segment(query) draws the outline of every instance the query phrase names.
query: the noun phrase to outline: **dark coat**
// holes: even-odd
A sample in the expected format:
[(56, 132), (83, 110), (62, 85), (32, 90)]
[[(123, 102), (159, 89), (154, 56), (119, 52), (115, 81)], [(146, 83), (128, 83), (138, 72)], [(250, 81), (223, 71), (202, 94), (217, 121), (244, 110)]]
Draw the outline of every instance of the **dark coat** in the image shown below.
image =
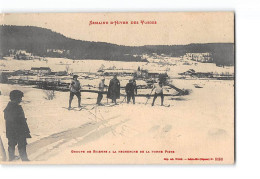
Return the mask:
[(129, 82), (129, 84), (128, 82), (125, 88), (126, 93), (129, 94), (134, 94), (132, 95), (137, 94), (137, 88), (135, 83), (133, 83)]
[(31, 138), (30, 131), (27, 124), (23, 109), (22, 108), (20, 105), (13, 102), (9, 102), (7, 106), (4, 110), (4, 116), (6, 123), (6, 137), (9, 139), (17, 139), (22, 137), (27, 138)]
[(108, 89), (107, 98), (112, 99), (113, 99), (114, 96), (117, 100), (118, 99), (120, 98), (120, 83), (118, 79), (113, 78), (112, 80), (111, 78)]

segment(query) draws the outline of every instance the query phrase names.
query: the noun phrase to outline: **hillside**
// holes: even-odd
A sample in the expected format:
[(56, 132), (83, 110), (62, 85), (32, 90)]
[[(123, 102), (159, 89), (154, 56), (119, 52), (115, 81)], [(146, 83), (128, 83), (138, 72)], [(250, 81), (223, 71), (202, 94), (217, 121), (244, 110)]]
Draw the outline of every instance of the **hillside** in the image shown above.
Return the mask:
[[(162, 54), (174, 57), (182, 56), (186, 53), (195, 53), (212, 52), (214, 61), (218, 65), (234, 65), (234, 44), (230, 43), (218, 43), (200, 44), (178, 45), (154, 45), (134, 47), (129, 46), (125, 46), (102, 42), (94, 42), (77, 40), (65, 37), (64, 35), (52, 31), (48, 29), (29, 26), (2, 26), (0, 28), (0, 56), (6, 56), (10, 54), (10, 49), (20, 50), (24, 50), (37, 56), (46, 57), (60, 57), (72, 59), (98, 59), (120, 61), (147, 61), (140, 57), (144, 54), (152, 55), (154, 53), (160, 55)], [(61, 50), (61, 54), (51, 50), (51, 49)]]

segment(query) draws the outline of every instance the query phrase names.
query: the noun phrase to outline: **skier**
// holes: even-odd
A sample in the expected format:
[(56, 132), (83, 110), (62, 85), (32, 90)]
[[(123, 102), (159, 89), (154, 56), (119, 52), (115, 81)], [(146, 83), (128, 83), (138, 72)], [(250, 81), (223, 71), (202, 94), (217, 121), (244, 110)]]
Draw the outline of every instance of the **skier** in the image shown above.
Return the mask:
[(103, 94), (105, 86), (104, 81), (105, 83), (105, 78), (102, 78), (99, 84), (99, 90), (97, 100), (97, 104), (100, 105), (101, 105), (101, 101), (103, 97)]
[(15, 147), (18, 143), (18, 149), (20, 157), (22, 161), (29, 161), (26, 150), (27, 140), (25, 139), (30, 138), (31, 138), (30, 131), (28, 127), (23, 109), (21, 105), (19, 105), (22, 100), (23, 95), (24, 96), (22, 91), (18, 90), (14, 90), (10, 92), (10, 101), (7, 106), (4, 110), (4, 116), (6, 124), (6, 136), (8, 139), (8, 143), (9, 161), (11, 161), (15, 159)]
[(164, 99), (163, 90), (163, 84), (160, 80), (160, 82), (155, 84), (154, 85), (151, 92), (152, 93), (154, 89), (155, 91), (154, 98), (153, 99), (152, 106), (154, 106), (155, 101), (158, 96), (162, 97), (161, 98), (161, 106), (163, 106)]
[(73, 75), (73, 77), (72, 81), (70, 85), (70, 92), (69, 105), (69, 109), (71, 109), (71, 105), (74, 95), (76, 95), (78, 99), (78, 107), (81, 107), (81, 94), (80, 89), (81, 91), (81, 86), (79, 80), (77, 79), (78, 77), (78, 75)]
[(118, 79), (117, 80), (117, 75), (114, 75), (114, 78), (110, 80), (109, 87), (108, 86), (108, 91), (107, 98), (112, 99), (112, 102), (116, 104), (117, 104), (116, 100), (120, 98), (120, 83)]
[(129, 84), (128, 82), (125, 88), (125, 89), (127, 96), (127, 105), (130, 101), (132, 97), (133, 100), (133, 104), (135, 104), (135, 94), (137, 94), (137, 90), (136, 83), (134, 80), (129, 80)]

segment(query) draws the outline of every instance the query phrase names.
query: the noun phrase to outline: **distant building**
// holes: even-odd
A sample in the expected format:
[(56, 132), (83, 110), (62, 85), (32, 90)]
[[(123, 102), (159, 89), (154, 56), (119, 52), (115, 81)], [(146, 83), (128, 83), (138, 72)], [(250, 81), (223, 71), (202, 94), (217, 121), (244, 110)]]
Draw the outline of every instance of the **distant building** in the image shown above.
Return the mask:
[(148, 71), (146, 70), (140, 70), (140, 69), (139, 67), (136, 73), (136, 77), (139, 78), (147, 78), (148, 76)]
[(191, 60), (204, 63), (212, 63), (213, 61), (212, 53), (208, 53), (209, 52), (205, 53), (186, 53), (183, 57), (183, 59)]
[(162, 75), (166, 75), (167, 77), (167, 73), (164, 71), (151, 71), (145, 70), (138, 68), (137, 70), (127, 69), (106, 69), (98, 71), (101, 72), (106, 76), (111, 76), (115, 75), (122, 76), (135, 76), (137, 78), (159, 78), (161, 74)]
[(30, 70), (16, 70), (18, 71), (14, 71), (12, 75), (16, 76), (17, 75), (29, 75), (30, 74)]
[[(27, 52), (24, 50), (17, 50), (16, 52), (10, 51), (11, 55), (12, 56), (15, 58), (13, 59), (24, 60), (29, 60), (33, 59), (33, 58), (32, 54)], [(14, 55), (12, 55), (13, 54), (14, 52)]]
[(57, 76), (66, 76), (68, 73), (65, 71), (59, 71), (54, 74)]
[(50, 53), (50, 52), (59, 54), (68, 53), (69, 55), (69, 49), (68, 51), (63, 49), (47, 49), (47, 52)]
[(32, 73), (36, 75), (47, 75), (51, 73), (51, 69), (48, 67), (32, 67), (31, 70)]
[(191, 69), (190, 69), (187, 71), (182, 73), (178, 73), (178, 74), (183, 76), (184, 77), (191, 76), (189, 77), (202, 78), (213, 78), (213, 73), (211, 72), (195, 72), (195, 70)]
[(164, 71), (148, 71), (148, 75), (147, 73), (149, 79), (150, 78), (159, 78), (161, 76), (168, 76), (166, 72)]
[(105, 69), (104, 71), (103, 69), (103, 74), (107, 76), (119, 75), (120, 76), (131, 76), (135, 74), (135, 70), (127, 69)]

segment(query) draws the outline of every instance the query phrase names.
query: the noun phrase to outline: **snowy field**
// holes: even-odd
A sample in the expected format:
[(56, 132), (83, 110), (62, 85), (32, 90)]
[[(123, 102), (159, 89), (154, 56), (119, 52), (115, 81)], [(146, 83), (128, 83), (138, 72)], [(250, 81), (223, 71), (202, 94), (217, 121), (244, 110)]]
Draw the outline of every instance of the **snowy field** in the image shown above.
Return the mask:
[[(189, 89), (193, 92), (186, 96), (165, 97), (164, 103), (170, 107), (160, 106), (160, 98), (158, 97), (154, 107), (151, 106), (152, 98), (146, 103), (147, 97), (136, 97), (136, 105), (124, 103), (122, 96), (117, 106), (95, 106), (97, 94), (93, 93), (82, 93), (82, 103), (84, 107), (82, 110), (76, 108), (72, 110), (67, 110), (69, 97), (69, 92), (55, 92), (54, 100), (47, 100), (44, 90), (32, 88), (27, 86), (0, 84), (0, 117), (0, 135), (7, 150), (7, 141), (5, 137), (5, 126), (3, 116), (3, 111), (9, 100), (9, 91), (16, 89), (22, 90), (25, 95), (22, 104), (31, 132), (32, 138), (28, 140), (28, 155), (33, 162), (40, 163), (119, 163), (163, 163), (167, 164), (174, 163), (192, 163), (192, 161), (164, 161), (164, 157), (223, 157), (223, 163), (232, 163), (233, 159), (234, 139), (234, 81), (206, 80), (195, 79), (191, 80), (178, 79), (172, 82), (179, 88)], [(1, 60), (1, 68), (14, 70), (23, 69), (30, 69), (31, 67), (50, 66), (53, 71), (65, 70), (65, 66), (60, 64), (69, 64), (71, 69), (75, 72), (95, 72), (103, 63), (106, 68), (113, 66), (119, 68), (135, 69), (139, 66), (144, 69), (164, 69), (158, 63), (124, 62), (108, 62), (100, 60), (90, 61), (73, 61), (65, 59), (49, 59), (48, 62), (36, 60), (28, 66), (28, 61), (19, 61), (15, 63), (8, 60)], [(226, 72), (235, 73), (232, 67), (217, 67), (213, 64), (183, 65), (179, 58), (171, 62), (177, 65), (168, 65), (170, 77), (174, 77), (178, 73), (191, 69), (202, 72)], [(162, 154), (98, 154), (80, 154), (71, 153), (71, 150), (105, 150), (109, 151), (118, 150), (174, 150), (176, 153)], [(74, 96), (72, 107), (77, 105), (77, 98)], [(200, 164), (209, 163), (217, 163), (214, 161), (204, 161)], [(102, 103), (108, 103), (105, 94)], [(197, 84), (203, 88), (195, 88), (193, 84)]]

